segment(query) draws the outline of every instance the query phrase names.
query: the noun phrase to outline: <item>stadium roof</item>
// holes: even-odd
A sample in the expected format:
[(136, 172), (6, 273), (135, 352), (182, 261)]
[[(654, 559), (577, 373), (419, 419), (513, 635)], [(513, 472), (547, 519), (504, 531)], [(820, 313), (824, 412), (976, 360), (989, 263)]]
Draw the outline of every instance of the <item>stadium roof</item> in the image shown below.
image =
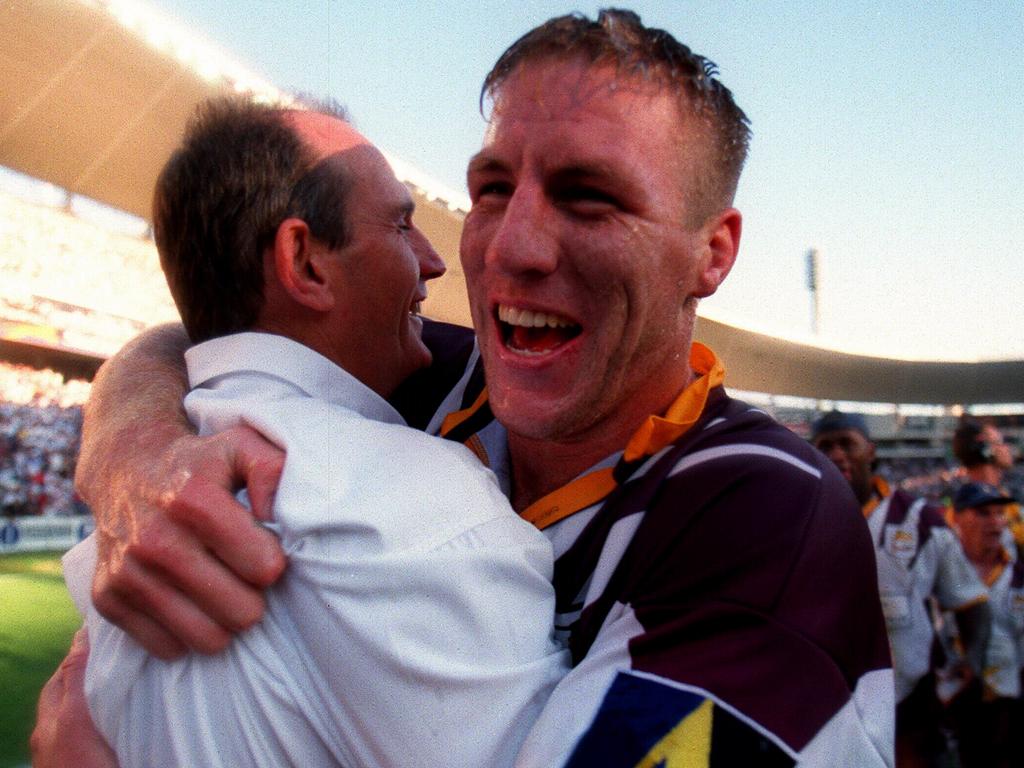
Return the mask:
[[(131, 0), (14, 0), (0, 4), (0, 28), (6, 30), (0, 60), (0, 164), (148, 219), (151, 192), (156, 175), (178, 140), (182, 127), (197, 103), (210, 96), (232, 90), (251, 92), (266, 100), (288, 99), (270, 84), (258, 79), (192, 33), (155, 20)], [(701, 317), (696, 336), (711, 345), (727, 362), (728, 382), (738, 389), (834, 400), (939, 404), (1024, 403), (1024, 361), (965, 363), (901, 361), (846, 354), (763, 335)], [(464, 200), (458, 195), (441, 191), (399, 160), (391, 158), (397, 173), (414, 188), (419, 206), (417, 221), (449, 264), (449, 274), (433, 288), (428, 313), (453, 322), (470, 322), (457, 252)]]

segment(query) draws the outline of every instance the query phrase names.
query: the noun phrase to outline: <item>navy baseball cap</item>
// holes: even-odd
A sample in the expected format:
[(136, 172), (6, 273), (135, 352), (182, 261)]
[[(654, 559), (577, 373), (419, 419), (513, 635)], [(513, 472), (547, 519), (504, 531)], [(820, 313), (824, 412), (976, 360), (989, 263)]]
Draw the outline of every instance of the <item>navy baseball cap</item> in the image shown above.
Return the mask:
[(988, 484), (977, 482), (972, 482), (964, 485), (958, 489), (954, 496), (953, 502), (954, 508), (958, 511), (969, 508), (974, 508), (992, 504), (1005, 504), (1014, 503), (1015, 499), (1005, 494), (997, 488)]
[(811, 430), (811, 441), (815, 440), (821, 433), (843, 430), (854, 430), (860, 432), (866, 439), (870, 441), (866, 419), (863, 415), (855, 413), (844, 413), (837, 410), (833, 410), (825, 414), (813, 423)]

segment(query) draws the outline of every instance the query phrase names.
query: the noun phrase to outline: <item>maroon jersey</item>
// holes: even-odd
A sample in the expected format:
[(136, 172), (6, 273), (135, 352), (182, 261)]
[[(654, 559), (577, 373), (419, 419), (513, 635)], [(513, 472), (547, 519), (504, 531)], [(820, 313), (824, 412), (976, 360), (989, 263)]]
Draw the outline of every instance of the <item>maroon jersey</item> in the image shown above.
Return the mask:
[[(706, 765), (892, 765), (893, 684), (884, 622), (880, 608), (872, 544), (862, 515), (847, 483), (825, 457), (762, 412), (729, 397), (721, 386), (710, 385), (695, 424), (649, 455), (612, 454), (594, 468), (611, 478), (610, 493), (543, 529), (555, 547), (556, 628), (572, 652), (574, 668), (558, 686), (520, 756), (524, 765), (670, 765), (697, 750)], [(468, 443), (508, 487), (506, 435), (480, 397), (484, 384), (477, 357), (462, 338), (460, 353), (447, 362), (464, 368), (428, 428), (436, 431), (445, 412), (464, 408), (447, 437)]]

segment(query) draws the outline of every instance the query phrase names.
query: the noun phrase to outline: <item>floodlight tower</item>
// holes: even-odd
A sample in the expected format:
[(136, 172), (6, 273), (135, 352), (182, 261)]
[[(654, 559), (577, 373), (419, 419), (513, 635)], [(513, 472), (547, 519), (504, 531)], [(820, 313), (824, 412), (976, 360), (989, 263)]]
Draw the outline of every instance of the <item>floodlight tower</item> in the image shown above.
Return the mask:
[(819, 272), (819, 253), (817, 249), (812, 247), (806, 252), (806, 265), (807, 287), (810, 293), (810, 322), (812, 334), (817, 335), (819, 330), (819, 296), (818, 292)]

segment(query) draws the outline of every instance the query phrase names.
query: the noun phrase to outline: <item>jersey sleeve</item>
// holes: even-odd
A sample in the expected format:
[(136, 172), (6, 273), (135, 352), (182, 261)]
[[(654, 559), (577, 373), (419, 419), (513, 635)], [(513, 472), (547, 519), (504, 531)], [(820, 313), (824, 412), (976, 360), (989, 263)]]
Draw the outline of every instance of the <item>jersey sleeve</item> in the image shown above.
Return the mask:
[[(894, 692), (884, 623), (880, 608), (873, 552), (867, 529), (847, 485), (832, 467), (789, 456), (770, 446), (723, 446), (682, 460), (639, 514), (645, 516), (602, 594), (582, 610), (577, 665), (558, 686), (520, 755), (520, 765), (612, 766), (671, 765), (689, 755), (701, 766), (892, 766)], [(585, 627), (588, 611), (605, 617), (589, 638)]]

